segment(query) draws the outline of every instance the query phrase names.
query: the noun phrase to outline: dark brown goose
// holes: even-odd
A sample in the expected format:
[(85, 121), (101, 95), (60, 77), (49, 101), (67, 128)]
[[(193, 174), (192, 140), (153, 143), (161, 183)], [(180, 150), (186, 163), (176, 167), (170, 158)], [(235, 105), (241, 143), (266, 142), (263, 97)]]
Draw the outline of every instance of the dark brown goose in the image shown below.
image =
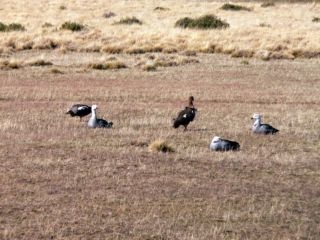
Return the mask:
[(189, 123), (193, 121), (196, 115), (196, 113), (197, 109), (195, 108), (193, 103), (194, 101), (194, 97), (192, 96), (189, 97), (189, 102), (188, 106), (185, 107), (185, 109), (179, 112), (177, 118), (173, 119), (174, 120), (173, 127), (175, 128), (179, 128), (180, 125), (184, 126), (184, 131), (186, 131), (189, 124)]

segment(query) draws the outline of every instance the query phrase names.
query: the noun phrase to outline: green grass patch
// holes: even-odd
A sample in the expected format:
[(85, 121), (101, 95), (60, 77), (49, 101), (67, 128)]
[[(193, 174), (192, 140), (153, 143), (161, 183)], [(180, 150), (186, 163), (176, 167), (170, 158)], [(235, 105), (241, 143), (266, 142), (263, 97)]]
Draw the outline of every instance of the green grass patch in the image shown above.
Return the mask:
[(187, 28), (198, 29), (221, 29), (229, 27), (229, 25), (227, 22), (223, 21), (217, 17), (213, 15), (207, 15), (197, 18), (193, 19), (188, 17), (183, 18), (179, 20), (175, 23), (175, 27)]
[(9, 25), (3, 24), (5, 23), (0, 22), (0, 32), (18, 31), (24, 31), (25, 29), (25, 27), (19, 23), (10, 23)]

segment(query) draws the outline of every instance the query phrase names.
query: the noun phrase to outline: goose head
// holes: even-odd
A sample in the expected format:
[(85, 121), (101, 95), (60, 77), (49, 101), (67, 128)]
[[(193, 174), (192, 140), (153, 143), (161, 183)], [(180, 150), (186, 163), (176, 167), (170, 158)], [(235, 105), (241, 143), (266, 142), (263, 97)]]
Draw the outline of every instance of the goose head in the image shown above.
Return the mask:
[(262, 116), (260, 114), (256, 113), (255, 112), (251, 118), (253, 120), (257, 120), (258, 118), (260, 121)]
[(221, 138), (217, 136), (215, 136), (212, 140), (211, 144), (213, 144), (219, 142)]

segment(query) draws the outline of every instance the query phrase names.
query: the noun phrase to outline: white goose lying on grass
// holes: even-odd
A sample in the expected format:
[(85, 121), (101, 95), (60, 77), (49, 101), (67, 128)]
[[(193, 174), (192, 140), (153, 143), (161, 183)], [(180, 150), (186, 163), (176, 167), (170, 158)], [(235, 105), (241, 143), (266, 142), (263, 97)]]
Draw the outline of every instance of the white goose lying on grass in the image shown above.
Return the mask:
[(240, 144), (237, 142), (224, 139), (221, 138), (217, 136), (215, 136), (212, 140), (211, 144), (210, 145), (210, 149), (214, 151), (227, 151), (231, 150), (235, 151), (240, 149)]
[(91, 110), (92, 112), (91, 117), (88, 122), (88, 127), (93, 128), (111, 128), (113, 124), (112, 122), (109, 122), (103, 119), (99, 119), (96, 117), (96, 113), (97, 105), (92, 105)]
[(255, 120), (254, 121), (254, 123), (252, 127), (252, 131), (253, 133), (262, 134), (266, 134), (264, 135), (270, 134), (274, 134), (278, 132), (279, 130), (275, 128), (268, 124), (262, 124), (261, 121), (261, 117), (263, 117), (259, 114), (255, 113), (255, 115), (254, 113), (251, 119)]

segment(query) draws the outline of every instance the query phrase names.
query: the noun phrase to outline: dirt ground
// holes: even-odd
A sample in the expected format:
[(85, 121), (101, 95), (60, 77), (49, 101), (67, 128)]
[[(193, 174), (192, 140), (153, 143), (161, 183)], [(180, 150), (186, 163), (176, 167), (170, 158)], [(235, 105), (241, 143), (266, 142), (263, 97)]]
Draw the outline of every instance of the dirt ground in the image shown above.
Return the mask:
[[(24, 63), (38, 56), (54, 64), (50, 66), (31, 67), (21, 63), (16, 69), (2, 68), (0, 72), (0, 239), (318, 239), (320, 232), (320, 156), (320, 99), (320, 60), (281, 60), (265, 61), (254, 59), (235, 59), (220, 55), (199, 54), (191, 57), (199, 61), (171, 67), (160, 67), (153, 71), (143, 71), (137, 62), (155, 58), (175, 59), (181, 57), (173, 54), (125, 55), (107, 55), (100, 53), (72, 53), (24, 51), (8, 56)], [(114, 129), (88, 129), (85, 122), (64, 113), (74, 103), (98, 104), (98, 117), (113, 121)], [(188, 95), (194, 95), (198, 115), (187, 131), (172, 128), (172, 119), (187, 103)], [(262, 113), (264, 121), (280, 129), (279, 134), (272, 136), (258, 136), (250, 133), (251, 117), (254, 112)], [(237, 152), (216, 153), (209, 150), (211, 140), (215, 135), (240, 142), (241, 150)], [(126, 63), (127, 68), (116, 70), (94, 70), (88, 67), (88, 63), (112, 57)], [(153, 153), (148, 151), (148, 145), (158, 138), (163, 139), (175, 149), (174, 153)]]

